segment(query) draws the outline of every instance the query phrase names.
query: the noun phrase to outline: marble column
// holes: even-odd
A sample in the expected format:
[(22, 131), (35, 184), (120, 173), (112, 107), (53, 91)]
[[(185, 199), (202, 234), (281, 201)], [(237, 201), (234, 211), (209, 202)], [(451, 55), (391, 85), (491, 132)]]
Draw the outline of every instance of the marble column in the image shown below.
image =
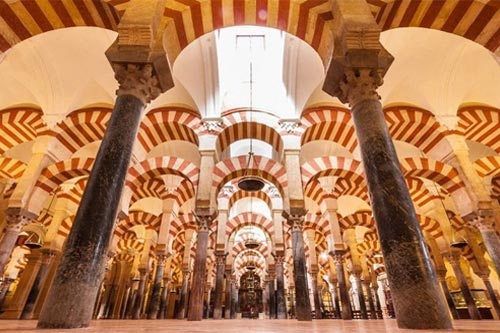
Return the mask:
[(458, 311), (457, 310), (455, 306), (455, 304), (449, 290), (448, 286), (446, 282), (446, 270), (444, 269), (440, 269), (442, 270), (437, 270), (437, 272), (438, 280), (440, 284), (449, 308), (451, 314), (453, 319), (459, 319)]
[(460, 266), (460, 262), (461, 250), (457, 249), (452, 249), (448, 257), (450, 263), (452, 267), (456, 277), (459, 283), (460, 289), (467, 305), (469, 315), (471, 319), (476, 320), (481, 319), (480, 314), (467, 282), (467, 280)]
[(41, 249), (42, 258), (40, 267), (25, 304), (21, 315), (21, 319), (32, 319), (33, 315), (34, 307), (39, 294), (46, 280), (49, 267), (56, 254), (55, 252), (49, 249)]
[(89, 326), (92, 315), (92, 309), (104, 272), (104, 263), (112, 232), (130, 159), (138, 128), (146, 104), (161, 93), (156, 75), (151, 64), (114, 64), (115, 77), (120, 83), (114, 108), (94, 163), (71, 230), (66, 242), (65, 250), (52, 285), (40, 315), (38, 328), (72, 328)]
[(312, 286), (312, 290), (314, 302), (315, 315), (315, 319), (322, 319), (322, 313), (321, 308), (322, 310), (321, 303), (321, 299), (318, 288), (318, 281), (317, 283), (318, 275), (317, 268), (311, 271)]
[(337, 319), (341, 319), (341, 311), (339, 299), (339, 293), (336, 281), (334, 284), (334, 292), (332, 292), (333, 297), (333, 301), (335, 314), (335, 318)]
[(284, 260), (284, 256), (275, 256), (275, 268), (277, 285), (276, 296), (276, 301), (277, 305), (276, 309), (277, 313), (277, 319), (286, 319), (287, 317), (286, 301), (285, 297), (284, 278), (284, 266), (283, 268)]
[(494, 225), (495, 219), (494, 210), (479, 210), (477, 215), (472, 222), (472, 225), (476, 227), (480, 232), (484, 242), (485, 247), (488, 253), (492, 260), (498, 276), (500, 276), (500, 238), (496, 231)]
[(276, 319), (276, 299), (275, 288), (274, 271), (273, 273), (269, 275), (268, 285), (269, 303), (269, 313), (270, 319)]
[(5, 217), (7, 226), (4, 230), (4, 234), (0, 242), (0, 276), (2, 276), (6, 265), (9, 261), (12, 252), (16, 244), (17, 238), (23, 227), (29, 223), (30, 219), (29, 217), (10, 212), (8, 208)]
[(371, 286), (371, 281), (367, 280), (364, 280), (362, 284), (364, 286), (367, 293), (368, 302), (370, 309), (370, 319), (377, 319), (376, 311), (373, 299), (373, 296)]
[(238, 298), (239, 292), (239, 291), (236, 280), (233, 280), (231, 286), (231, 296), (232, 294), (231, 301), (231, 319), (236, 319), (239, 306), (238, 301), (239, 303), (239, 296)]
[(232, 299), (232, 295), (233, 289), (232, 291), (233, 285), (233, 279), (231, 276), (231, 272), (230, 270), (226, 270), (226, 278), (225, 303), (224, 318), (227, 319), (231, 319)]
[(295, 318), (296, 313), (295, 310), (295, 288), (292, 286), (289, 287), (290, 303), (290, 319)]
[(3, 307), (3, 303), (13, 281), (14, 283), (15, 279), (8, 278), (4, 278), (0, 287), (1, 287), (0, 292), (0, 311)]
[(302, 227), (304, 222), (305, 210), (297, 209), (295, 211), (291, 211), (290, 214), (284, 212), (284, 216), (288, 221), (291, 226), (294, 269), (294, 281), (296, 293), (296, 318), (300, 321), (312, 321), (311, 308), (307, 278), (306, 262)]
[(198, 210), (195, 215), (198, 226), (197, 243), (196, 254), (193, 272), (193, 278), (189, 302), (188, 321), (201, 321), (203, 317), (203, 302), (204, 290), (206, 282), (206, 270), (207, 250), (209, 230), (209, 227), (216, 215), (207, 211)]
[(361, 272), (354, 272), (353, 274), (355, 281), (357, 292), (358, 300), (360, 305), (360, 309), (361, 319), (368, 319), (367, 312), (366, 304), (364, 296), (363, 288), (361, 278)]
[(345, 251), (341, 250), (337, 250), (329, 254), (332, 255), (335, 264), (337, 275), (337, 279), (339, 286), (340, 302), (342, 307), (342, 311), (341, 315), (342, 319), (347, 320), (352, 320), (352, 309), (348, 292), (347, 287), (345, 275), (343, 261), (344, 263), (344, 255)]
[(498, 318), (500, 318), (500, 305), (495, 293), (495, 292), (489, 280), (489, 275), (485, 274), (481, 276), (481, 277), (488, 293), (488, 296), (492, 305), (492, 307), (494, 310)]
[(168, 278), (164, 278), (163, 281), (163, 286), (161, 294), (160, 305), (159, 312), (157, 318), (160, 319), (166, 319), (166, 312), (169, 300), (169, 283), (170, 279)]
[(222, 310), (223, 288), (224, 279), (225, 259), (226, 257), (224, 253), (216, 253), (216, 268), (215, 285), (214, 306), (213, 319), (217, 320), (222, 318)]
[(270, 319), (269, 310), (269, 290), (268, 286), (269, 282), (268, 281), (264, 281), (262, 285), (263, 291), (263, 306), (264, 318), (266, 319)]
[(146, 283), (148, 271), (144, 268), (139, 268), (140, 278), (138, 287), (136, 295), (134, 302), (132, 313), (132, 319), (141, 319), (141, 316), (143, 305), (146, 289)]
[[(345, 59), (333, 63), (329, 71), (336, 71), (336, 93), (340, 100), (349, 103), (361, 154), (373, 213), (379, 236), (399, 328), (420, 329), (450, 329), (452, 325), (445, 301), (440, 289), (427, 247), (415, 211), (385, 119), (376, 89), (382, 84), (383, 68), (377, 67), (388, 65), (379, 63), (392, 60), (382, 58), (384, 50), (380, 47), (376, 54), (371, 50), (354, 50), (345, 55)], [(347, 3), (343, 1), (338, 6)]]
[(155, 276), (151, 293), (150, 301), (148, 307), (148, 313), (147, 315), (148, 319), (157, 319), (158, 313), (160, 306), (161, 293), (161, 288), (167, 256), (163, 254), (159, 254), (157, 258), (157, 266)]
[(179, 302), (179, 306), (177, 314), (177, 319), (184, 319), (186, 316), (186, 308), (188, 297), (188, 290), (190, 275), (190, 271), (187, 269), (183, 269), (183, 280), (181, 289), (181, 293)]

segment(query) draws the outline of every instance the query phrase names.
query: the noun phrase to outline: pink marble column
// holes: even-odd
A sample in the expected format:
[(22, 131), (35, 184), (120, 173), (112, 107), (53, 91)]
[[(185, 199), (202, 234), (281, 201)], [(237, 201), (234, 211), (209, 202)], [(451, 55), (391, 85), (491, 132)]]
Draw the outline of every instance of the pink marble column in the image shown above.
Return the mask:
[(215, 285), (214, 306), (213, 319), (222, 319), (222, 309), (223, 289), (224, 277), (225, 261), (226, 257), (224, 253), (216, 253), (216, 270)]
[(196, 254), (193, 272), (193, 279), (190, 297), (189, 299), (188, 316), (188, 321), (201, 321), (203, 317), (203, 300), (206, 281), (206, 270), (207, 250), (209, 230), (209, 227), (217, 214), (212, 213), (207, 210), (197, 210), (195, 215), (198, 226), (197, 243)]

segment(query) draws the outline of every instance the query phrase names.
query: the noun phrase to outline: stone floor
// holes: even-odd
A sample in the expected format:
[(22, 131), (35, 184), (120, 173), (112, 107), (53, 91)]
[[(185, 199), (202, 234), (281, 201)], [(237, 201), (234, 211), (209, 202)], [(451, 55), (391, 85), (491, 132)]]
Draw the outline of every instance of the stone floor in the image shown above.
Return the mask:
[(148, 332), (183, 333), (210, 332), (267, 333), (386, 333), (402, 332), (400, 333), (423, 332), (429, 333), (436, 332), (487, 333), (500, 333), (500, 321), (488, 320), (481, 321), (463, 320), (453, 322), (455, 329), (449, 331), (429, 330), (398, 330), (395, 320), (379, 320), (375, 321), (363, 320), (344, 321), (338, 320), (318, 320), (311, 322), (300, 322), (293, 320), (257, 320), (243, 319), (241, 320), (222, 320), (218, 321), (206, 320), (199, 322), (193, 322), (174, 320), (105, 320), (93, 321), (90, 327), (82, 329), (36, 330), (36, 321), (0, 320), (0, 332), (36, 332), (40, 333), (51, 332), (84, 332), (88, 333), (99, 332), (129, 332), (133, 333)]

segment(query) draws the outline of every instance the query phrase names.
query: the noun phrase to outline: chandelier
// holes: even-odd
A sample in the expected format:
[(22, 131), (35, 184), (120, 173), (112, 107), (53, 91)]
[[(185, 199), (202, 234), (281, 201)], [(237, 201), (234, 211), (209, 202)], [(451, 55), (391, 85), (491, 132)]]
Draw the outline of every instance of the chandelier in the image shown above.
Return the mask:
[(251, 130), (250, 135), (250, 145), (247, 160), (246, 166), (243, 175), (238, 182), (238, 188), (242, 190), (252, 192), (256, 192), (262, 190), (265, 184), (260, 177), (253, 175), (251, 171), (253, 166), (257, 167), (253, 150), (252, 140), (254, 135), (253, 130), (252, 122), (253, 100), (253, 67), (251, 58), (252, 50), (252, 40), (251, 35), (249, 41), (250, 50), (249, 73), (249, 102), (250, 106), (249, 115), (249, 122)]

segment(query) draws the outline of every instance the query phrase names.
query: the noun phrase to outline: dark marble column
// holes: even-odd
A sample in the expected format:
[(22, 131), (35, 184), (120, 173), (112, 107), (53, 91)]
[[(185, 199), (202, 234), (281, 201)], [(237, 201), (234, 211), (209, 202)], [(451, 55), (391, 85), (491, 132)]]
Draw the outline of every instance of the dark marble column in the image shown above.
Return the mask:
[(289, 289), (290, 299), (290, 319), (291, 319), (295, 318), (296, 314), (295, 309), (295, 289), (294, 287), (290, 287)]
[(269, 307), (269, 313), (270, 319), (276, 319), (276, 300), (275, 287), (274, 272), (273, 272), (269, 274), (268, 286), (269, 302), (268, 301)]
[(368, 319), (366, 305), (364, 295), (361, 278), (361, 272), (354, 272), (353, 274), (355, 281), (357, 292), (358, 300), (360, 305), (360, 309), (361, 319)]
[(488, 274), (486, 274), (481, 276), (482, 279), (488, 293), (489, 298), (493, 308), (499, 318), (500, 318), (500, 305), (493, 288), (489, 280), (489, 278)]
[(231, 271), (230, 270), (226, 270), (226, 280), (225, 303), (224, 318), (227, 319), (231, 319), (232, 300), (233, 284), (234, 284), (232, 280)]
[(132, 313), (132, 319), (141, 319), (141, 313), (142, 311), (145, 294), (146, 289), (147, 275), (148, 273), (146, 269), (142, 268), (139, 269), (140, 277), (139, 283), (134, 303)]
[(231, 319), (236, 319), (239, 305), (238, 303), (239, 301), (238, 294), (239, 296), (239, 291), (236, 280), (233, 280), (231, 284), (231, 292), (232, 296), (231, 303)]
[(496, 231), (494, 227), (495, 217), (495, 212), (492, 210), (479, 210), (477, 215), (472, 222), (472, 223), (480, 232), (484, 242), (485, 247), (494, 264), (496, 271), (498, 276), (500, 276), (500, 238)]
[(14, 279), (6, 278), (5, 277), (0, 286), (1, 287), (0, 292), (0, 310), (2, 309), (5, 298), (10, 288), (11, 283), (16, 280)]
[(370, 309), (370, 319), (377, 319), (376, 311), (373, 299), (372, 291), (371, 286), (371, 281), (367, 280), (364, 280), (362, 284), (365, 288), (367, 294), (368, 302)]
[(443, 270), (437, 270), (437, 272), (438, 280), (440, 284), (451, 314), (453, 319), (459, 319), (459, 317), (458, 312), (455, 306), (455, 304), (451, 295), (445, 278), (446, 276), (446, 269), (441, 269)]
[(151, 64), (140, 65), (136, 64), (115, 64), (114, 69), (120, 85), (112, 114), (98, 152), (67, 241), (63, 255), (50, 290), (40, 315), (38, 328), (75, 328), (88, 326), (92, 316), (92, 309), (104, 272), (104, 261), (114, 226), (126, 174), (130, 163), (130, 159), (138, 128), (146, 104), (161, 93), (157, 77)]
[(307, 279), (307, 274), (305, 253), (302, 227), (304, 222), (305, 210), (301, 209), (295, 209), (295, 211), (291, 211), (290, 214), (284, 212), (284, 216), (288, 221), (291, 226), (294, 269), (294, 282), (296, 290), (296, 318), (300, 321), (312, 321), (311, 310), (311, 306), (309, 296), (309, 291)]
[(168, 278), (164, 278), (163, 281), (163, 285), (161, 293), (160, 305), (159, 312), (157, 318), (160, 319), (166, 319), (166, 312), (168, 304), (169, 298), (169, 283), (170, 279)]
[(340, 100), (349, 103), (361, 154), (373, 213), (382, 249), (386, 269), (397, 317), (397, 323), (400, 328), (417, 329), (451, 329), (452, 324), (431, 260), (400, 165), (384, 116), (376, 89), (382, 82), (382, 75), (391, 60), (389, 56), (385, 56), (382, 46), (376, 53), (371, 50), (354, 50), (344, 55), (344, 59), (336, 59), (329, 70), (330, 77), (334, 82), (325, 83), (326, 89), (333, 91)]
[(284, 280), (284, 266), (283, 268), (284, 260), (284, 256), (275, 256), (275, 266), (277, 286), (276, 294), (277, 310), (277, 319), (286, 319), (287, 317), (286, 301), (285, 297)]
[(476, 320), (481, 319), (479, 311), (476, 305), (465, 276), (460, 266), (460, 262), (461, 250), (452, 249), (450, 254), (448, 258), (457, 279), (459, 283), (460, 289), (467, 305), (469, 315), (471, 319)]
[(352, 307), (350, 301), (349, 293), (347, 287), (345, 275), (343, 261), (344, 263), (344, 255), (345, 251), (339, 250), (334, 251), (329, 254), (332, 255), (336, 268), (339, 287), (340, 300), (342, 308), (342, 314), (341, 312), (342, 319), (347, 320), (352, 320)]
[(334, 305), (335, 317), (337, 319), (341, 319), (341, 311), (339, 299), (339, 290), (336, 282), (334, 282), (335, 288), (333, 295), (333, 301)]
[(17, 239), (19, 234), (24, 226), (28, 224), (30, 220), (27, 216), (19, 215), (18, 209), (16, 213), (9, 211), (10, 209), (8, 207), (5, 217), (7, 224), (0, 242), (0, 276), (2, 276), (4, 272), (5, 267), (9, 260), (12, 252), (16, 244)]
[(197, 243), (196, 254), (193, 272), (193, 278), (189, 302), (188, 321), (201, 321), (203, 317), (203, 302), (204, 290), (206, 282), (206, 270), (207, 250), (209, 230), (209, 226), (215, 218), (216, 214), (205, 211), (198, 210), (195, 215), (198, 226)]
[(177, 319), (184, 319), (186, 316), (186, 308), (188, 297), (188, 290), (190, 275), (190, 271), (187, 269), (183, 269), (183, 280), (181, 289), (181, 293), (179, 302), (179, 306), (177, 314)]
[(147, 315), (148, 319), (157, 319), (158, 313), (160, 306), (160, 301), (161, 297), (160, 293), (161, 291), (161, 287), (165, 266), (165, 264), (167, 257), (166, 255), (160, 254), (157, 259), (157, 265), (156, 272), (151, 293), (150, 301), (148, 307), (148, 313)]
[(41, 249), (42, 257), (41, 264), (34, 282), (32, 286), (21, 315), (21, 319), (32, 319), (35, 304), (41, 289), (44, 285), (50, 265), (56, 254), (55, 252), (49, 249)]
[(216, 270), (215, 285), (214, 306), (213, 319), (222, 319), (222, 310), (223, 288), (224, 279), (225, 259), (226, 257), (224, 253), (216, 253)]
[(262, 285), (263, 291), (263, 306), (264, 318), (266, 319), (270, 319), (269, 310), (269, 292), (268, 283), (270, 283), (266, 280), (264, 280)]
[(315, 319), (322, 319), (322, 313), (321, 308), (322, 310), (321, 303), (321, 299), (318, 288), (318, 281), (317, 283), (318, 274), (317, 270), (313, 270), (315, 271), (311, 271), (312, 286), (312, 290), (314, 301), (315, 315)]

